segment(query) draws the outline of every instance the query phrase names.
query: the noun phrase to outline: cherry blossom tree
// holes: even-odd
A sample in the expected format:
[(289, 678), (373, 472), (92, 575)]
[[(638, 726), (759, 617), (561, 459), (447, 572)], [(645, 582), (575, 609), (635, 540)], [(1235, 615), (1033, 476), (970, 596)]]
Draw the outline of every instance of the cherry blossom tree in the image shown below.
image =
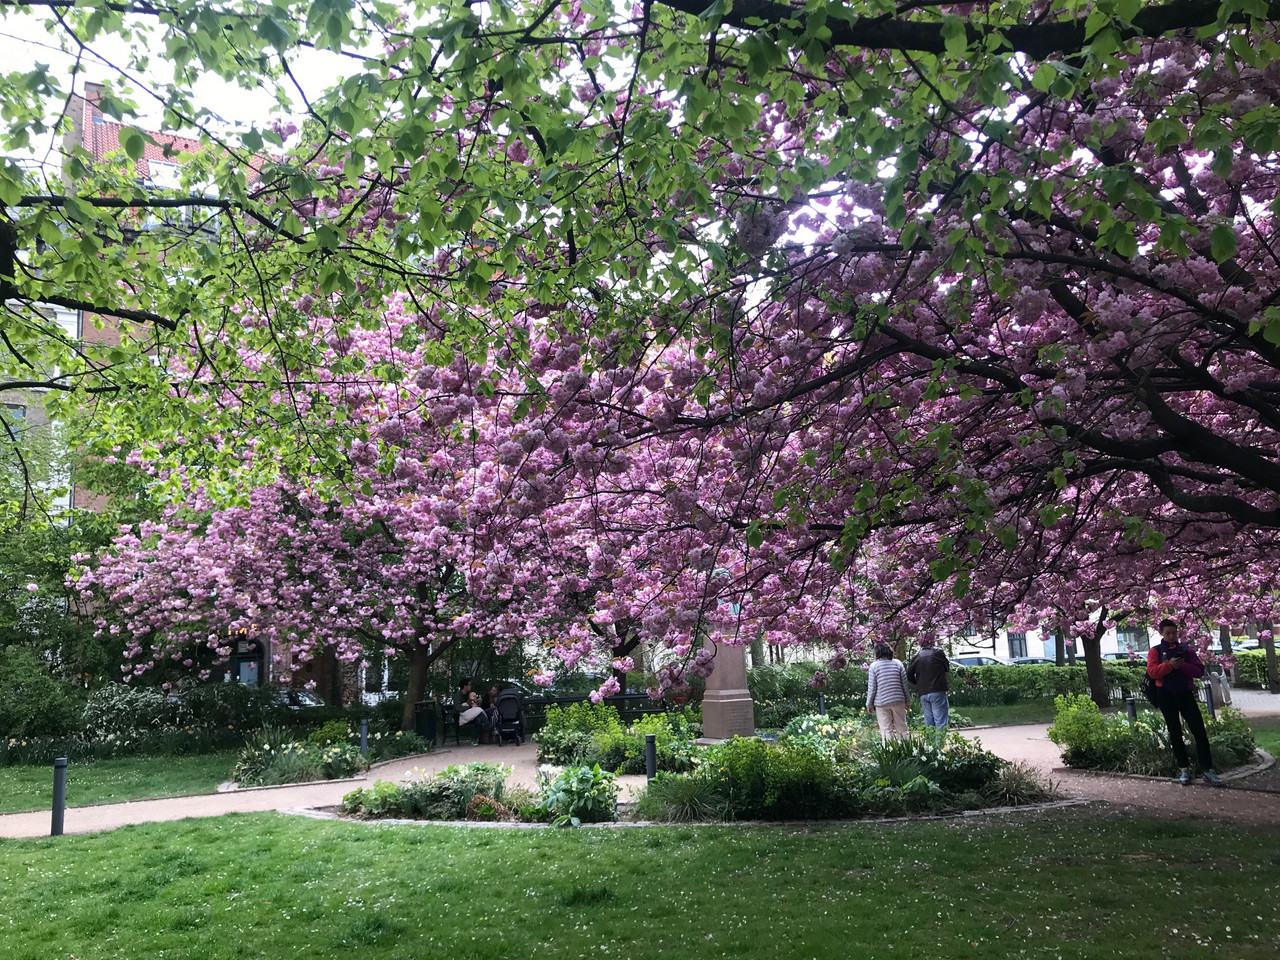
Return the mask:
[[(61, 14), (58, 29), (82, 43), (145, 20), (180, 68), (150, 92), (172, 126), (204, 123), (188, 82), (201, 70), (259, 84), (259, 50), (294, 84), (289, 57), (303, 43), (359, 55), (360, 65), (326, 96), (305, 98), (310, 127), (297, 141), (261, 128), (230, 138), (207, 128), (180, 195), (136, 196), (127, 168), (81, 163), (87, 189), (75, 198), (6, 171), (7, 296), (19, 304), (85, 302), (148, 330), (134, 356), (70, 357), (57, 386), (104, 390), (107, 434), (147, 449), (175, 494), (199, 462), (209, 512), (290, 483), (326, 504), (396, 468), (387, 457), (359, 464), (382, 439), (378, 417), (348, 414), (348, 398), (402, 390), (406, 376), (461, 363), (510, 406), (479, 449), (557, 461), (553, 492), (527, 515), (497, 496), (492, 521), (520, 528), (554, 516), (595, 556), (590, 598), (560, 643), (567, 661), (598, 644), (638, 636), (692, 659), (703, 644), (766, 638), (849, 648), (879, 629), (946, 629), (980, 609), (1073, 624), (1191, 603), (1211, 617), (1269, 612), (1279, 488), (1277, 391), (1276, 32), (1269, 7), (1177, 0), (1162, 4), (1003, 3), (834, 9), (820, 4), (574, 4), (342, 6), (305, 17), (288, 4), (248, 12), (188, 3)], [(130, 217), (158, 200), (217, 212), (223, 226), (157, 255), (129, 233)], [(405, 365), (337, 347), (384, 322), (399, 297), (416, 319), (386, 328)], [(47, 74), (6, 92), (7, 115), (29, 119), (60, 85)], [(15, 371), (44, 328), (30, 308), (28, 334), (8, 350)], [(191, 26), (201, 14), (226, 26), (216, 42)], [(137, 104), (113, 88), (112, 107), (127, 122)], [(217, 195), (192, 201), (184, 189), (208, 180)]]

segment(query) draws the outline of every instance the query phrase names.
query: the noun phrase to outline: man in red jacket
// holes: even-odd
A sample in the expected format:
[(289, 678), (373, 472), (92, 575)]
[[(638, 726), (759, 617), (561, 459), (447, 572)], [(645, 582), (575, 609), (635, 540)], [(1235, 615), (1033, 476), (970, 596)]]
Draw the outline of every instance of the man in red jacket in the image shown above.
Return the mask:
[(1204, 674), (1204, 667), (1194, 649), (1178, 641), (1178, 625), (1172, 619), (1164, 619), (1158, 626), (1163, 641), (1149, 650), (1147, 670), (1159, 689), (1158, 704), (1166, 722), (1171, 746), (1180, 768), (1178, 781), (1185, 786), (1191, 782), (1188, 754), (1182, 738), (1181, 720), (1185, 719), (1196, 746), (1197, 758), (1205, 782), (1219, 787), (1223, 783), (1213, 769), (1209, 744), (1195, 691), (1195, 683)]

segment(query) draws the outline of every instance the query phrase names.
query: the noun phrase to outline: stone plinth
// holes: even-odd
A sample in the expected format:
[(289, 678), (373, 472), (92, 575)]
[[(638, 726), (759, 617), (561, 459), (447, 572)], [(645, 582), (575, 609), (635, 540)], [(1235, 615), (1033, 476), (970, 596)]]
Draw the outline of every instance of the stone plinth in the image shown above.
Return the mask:
[(735, 736), (750, 737), (755, 735), (754, 706), (747, 682), (746, 648), (723, 645), (717, 647), (713, 674), (708, 679), (702, 707), (703, 737), (710, 740), (724, 740)]

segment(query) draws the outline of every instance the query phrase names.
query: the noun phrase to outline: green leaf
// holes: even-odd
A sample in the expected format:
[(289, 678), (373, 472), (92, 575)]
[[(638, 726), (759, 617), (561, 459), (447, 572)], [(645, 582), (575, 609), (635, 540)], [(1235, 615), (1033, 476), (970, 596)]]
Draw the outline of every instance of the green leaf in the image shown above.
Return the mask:
[(964, 21), (957, 16), (949, 15), (942, 20), (941, 31), (944, 40), (947, 55), (956, 59), (963, 59), (968, 51), (969, 41), (966, 27)]
[(132, 127), (121, 127), (119, 139), (124, 150), (131, 160), (138, 161), (143, 157), (148, 139), (140, 130)]
[(1047, 64), (1040, 64), (1036, 69), (1032, 79), (1032, 85), (1034, 89), (1043, 92), (1049, 92), (1054, 81), (1059, 75), (1057, 70), (1053, 67)]
[(1219, 224), (1213, 230), (1210, 237), (1210, 249), (1211, 255), (1215, 262), (1222, 263), (1232, 257), (1236, 250), (1237, 239), (1233, 227), (1228, 224)]

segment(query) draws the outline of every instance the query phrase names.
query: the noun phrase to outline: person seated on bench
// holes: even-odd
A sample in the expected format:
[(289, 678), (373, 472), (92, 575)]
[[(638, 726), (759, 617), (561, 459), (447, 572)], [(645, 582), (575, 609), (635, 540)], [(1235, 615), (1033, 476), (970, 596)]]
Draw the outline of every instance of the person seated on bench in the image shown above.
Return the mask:
[(481, 731), (490, 731), (492, 727), (492, 721), (488, 713), (479, 703), (479, 696), (471, 690), (471, 678), (463, 678), (460, 683), (458, 696), (455, 703), (455, 708), (458, 713), (458, 725), (460, 730), (463, 725), (471, 724), (472, 745), (478, 745)]

